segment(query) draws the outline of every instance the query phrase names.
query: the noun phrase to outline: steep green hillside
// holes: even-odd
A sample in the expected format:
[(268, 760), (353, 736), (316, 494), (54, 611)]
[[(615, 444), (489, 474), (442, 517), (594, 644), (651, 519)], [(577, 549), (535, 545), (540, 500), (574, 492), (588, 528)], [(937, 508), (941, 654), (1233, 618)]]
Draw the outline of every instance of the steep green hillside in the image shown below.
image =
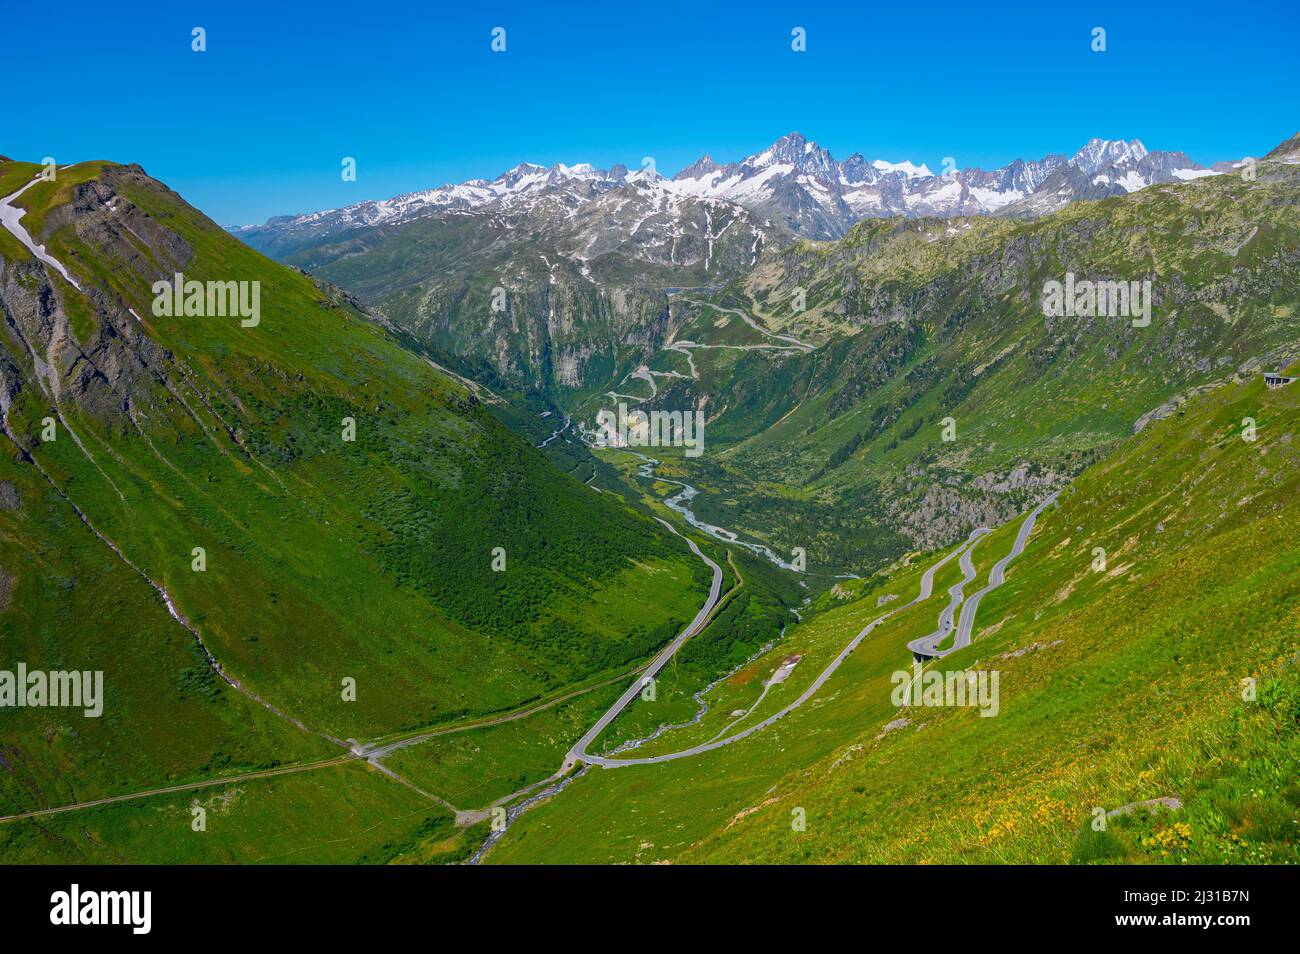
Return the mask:
[[(317, 772), (233, 784), (194, 793), (170, 794), (112, 806), (79, 810), (41, 820), (0, 825), (0, 857), (11, 864), (374, 864), (397, 863), (445, 864), (463, 862), (483, 839), (485, 825), (459, 829), (453, 816), (407, 787), (355, 763), (329, 767)], [(191, 829), (193, 808), (205, 809), (205, 831)]]
[[(98, 721), (65, 709), (5, 709), (0, 715), (0, 815), (342, 753), (342, 743), (504, 710), (633, 668), (692, 618), (708, 588), (705, 568), (659, 525), (561, 473), (500, 423), (473, 392), (400, 344), (341, 295), (247, 248), (136, 167), (97, 162), (66, 167), (18, 197), (22, 224), (71, 275), (81, 291), (0, 230), (0, 381), (5, 451), (0, 461), (0, 669), (103, 669), (105, 713)], [(151, 285), (179, 272), (191, 281), (260, 282), (260, 318), (155, 315)], [(41, 171), (32, 163), (0, 162), (0, 194), (10, 196)]]
[[(930, 665), (942, 671), (998, 671), (1000, 687), (997, 715), (982, 718), (975, 708), (897, 707), (892, 674), (912, 667), (906, 642), (933, 629), (946, 588), (960, 577), (952, 563), (935, 579), (935, 596), (874, 630), (808, 704), (747, 739), (701, 755), (656, 765), (591, 770), (558, 796), (524, 814), (487, 859), (494, 862), (1035, 862), (1231, 863), (1299, 861), (1300, 636), (1300, 384), (1270, 391), (1252, 374), (1208, 392), (1123, 444), (1109, 459), (1085, 470), (1041, 518), (1025, 552), (980, 607), (973, 645)], [(662, 736), (637, 754), (669, 753), (711, 737), (731, 712), (754, 704), (761, 680), (793, 653), (803, 654), (788, 683), (775, 688), (750, 718), (777, 712), (871, 618), (881, 597), (911, 598), (926, 558), (896, 569), (883, 584), (860, 588), (850, 602), (792, 630), (783, 643), (716, 689), (705, 723)], [(982, 581), (1017, 529), (1012, 523), (976, 544), (974, 558)], [(1124, 811), (1126, 805), (1175, 798), (1179, 807)], [(1093, 828), (1097, 808), (1112, 813), (1103, 832)]]

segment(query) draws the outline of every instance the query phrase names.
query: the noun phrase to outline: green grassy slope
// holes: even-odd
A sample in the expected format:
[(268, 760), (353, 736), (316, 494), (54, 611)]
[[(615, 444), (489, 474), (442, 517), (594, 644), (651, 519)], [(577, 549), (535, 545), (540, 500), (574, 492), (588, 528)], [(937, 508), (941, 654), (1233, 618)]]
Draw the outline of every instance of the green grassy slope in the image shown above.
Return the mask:
[[(146, 577), (162, 589), (232, 680), (322, 735), (362, 739), (509, 708), (604, 673), (622, 672), (663, 643), (693, 615), (707, 590), (705, 571), (675, 536), (561, 473), (499, 422), (477, 398), (331, 292), (240, 244), (137, 167), (83, 162), (23, 194), (24, 224), (83, 286), (80, 294), (4, 233), (0, 247), (0, 384), (4, 399), (3, 479), (12, 481), (18, 504), (0, 509), (0, 566), (6, 599), (0, 609), (0, 668), (103, 668), (107, 694), (105, 717), (95, 724), (57, 709), (0, 712), (0, 814), (340, 751), (227, 686), (207, 664), (193, 633), (173, 619)], [(150, 285), (178, 271), (188, 279), (261, 282), (261, 323), (244, 329), (234, 317), (155, 317)], [(5, 195), (31, 179), (39, 166), (0, 163)], [(504, 573), (491, 570), (495, 546), (507, 553)], [(206, 570), (192, 570), (194, 547), (206, 550)], [(356, 679), (356, 701), (341, 698), (345, 678)], [(44, 418), (55, 418), (55, 440), (43, 442)], [(355, 420), (355, 441), (342, 440), (345, 417)]]
[[(237, 784), (190, 795), (170, 795), (137, 802), (64, 814), (0, 829), (2, 853), (8, 863), (124, 864), (229, 864), (456, 863), (468, 857), (486, 835), (480, 829), (458, 829), (452, 816), (406, 787), (354, 763), (303, 774)], [(205, 809), (205, 831), (194, 831), (194, 807)]]
[(156, 593), (103, 543), (87, 531), (70, 506), (35, 473), (7, 453), (0, 458), (0, 496), (9, 501), (0, 512), (0, 668), (12, 672), (20, 661), (35, 669), (104, 671), (104, 715), (86, 719), (81, 709), (0, 709), (0, 814), (43, 805), (54, 805), (332, 755), (333, 747), (288, 725), (216, 677), (190, 633), (170, 618)]
[[(933, 627), (942, 597), (937, 596), (872, 634), (812, 701), (761, 733), (713, 753), (661, 765), (594, 771), (522, 817), (488, 858), (493, 861), (966, 862), (1296, 862), (1300, 793), (1294, 769), (1300, 756), (1300, 548), (1300, 389), (1266, 390), (1254, 376), (1209, 392), (1127, 442), (1109, 459), (1086, 470), (1042, 518), (1026, 552), (981, 607), (973, 645), (934, 664), (943, 670), (986, 669), (1000, 672), (1000, 710), (984, 719), (974, 709), (894, 707), (890, 675), (911, 665), (905, 642)], [(847, 606), (821, 614), (755, 667), (765, 677), (794, 646), (805, 646), (810, 661), (843, 646), (886, 594), (915, 592), (904, 571)], [(1165, 796), (1180, 799), (1182, 809), (1111, 818), (1104, 832), (1092, 830), (1093, 813)], [(975, 558), (983, 576), (1015, 532), (1009, 525), (976, 546)], [(1244, 417), (1256, 420), (1257, 440), (1242, 440)], [(1093, 570), (1096, 546), (1107, 550), (1105, 571)], [(655, 742), (663, 752), (681, 747), (671, 734)], [(806, 831), (792, 829), (795, 808), (807, 815)], [(1254, 680), (1254, 696), (1243, 699), (1244, 679)]]

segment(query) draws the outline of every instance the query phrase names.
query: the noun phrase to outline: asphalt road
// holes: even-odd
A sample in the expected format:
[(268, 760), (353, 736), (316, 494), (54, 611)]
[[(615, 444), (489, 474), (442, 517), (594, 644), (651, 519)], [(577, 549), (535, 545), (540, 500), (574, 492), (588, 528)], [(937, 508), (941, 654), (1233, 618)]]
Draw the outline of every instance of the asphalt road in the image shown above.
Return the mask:
[[(700, 550), (693, 540), (683, 537), (693, 553), (706, 563), (714, 573), (709, 596), (692, 621), (672, 642), (668, 644), (600, 719), (588, 730), (569, 752), (561, 769), (561, 774), (568, 771), (578, 761), (592, 761), (591, 757), (586, 755), (586, 749), (627, 705), (642, 692), (647, 680), (655, 676), (687, 639), (699, 632), (720, 598), (723, 575), (720, 567)], [(682, 535), (666, 521), (659, 519), (661, 523), (676, 535)]]

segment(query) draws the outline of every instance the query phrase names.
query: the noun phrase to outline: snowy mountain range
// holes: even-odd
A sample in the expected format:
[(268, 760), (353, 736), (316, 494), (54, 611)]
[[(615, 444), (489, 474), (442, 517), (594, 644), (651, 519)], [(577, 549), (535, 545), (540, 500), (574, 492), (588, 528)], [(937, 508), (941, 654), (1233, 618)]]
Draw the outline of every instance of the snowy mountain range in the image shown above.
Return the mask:
[(588, 164), (541, 166), (523, 162), (492, 180), (478, 179), (322, 212), (273, 218), (264, 224), (230, 229), (260, 247), (316, 240), (355, 229), (396, 225), (428, 216), (485, 211), (567, 221), (608, 194), (625, 189), (626, 199), (663, 219), (684, 208), (698, 215), (700, 201), (738, 206), (757, 216), (756, 230), (778, 230), (813, 239), (837, 238), (861, 218), (897, 216), (914, 217), (994, 214), (1029, 218), (1047, 214), (1079, 199), (1096, 199), (1213, 174), (1232, 167), (1231, 162), (1202, 167), (1180, 152), (1148, 151), (1141, 141), (1092, 139), (1070, 158), (1056, 153), (1037, 160), (1018, 159), (996, 170), (946, 168), (935, 174), (925, 164), (866, 159), (858, 153), (840, 162), (816, 143), (793, 131), (762, 151), (722, 166), (706, 155), (668, 179), (649, 167), (631, 171), (619, 164), (605, 171)]
[(1030, 161), (1019, 159), (997, 170), (947, 168), (939, 173), (911, 162), (868, 161), (858, 153), (839, 163), (825, 149), (793, 132), (760, 153), (724, 167), (705, 157), (677, 175), (671, 186), (693, 195), (727, 199), (764, 215), (800, 235), (816, 239), (839, 237), (859, 218), (895, 216), (914, 217), (992, 214), (1038, 216), (1077, 199), (1093, 199), (1215, 173), (1178, 152), (1149, 152), (1139, 140), (1092, 140), (1070, 158), (1057, 154)]

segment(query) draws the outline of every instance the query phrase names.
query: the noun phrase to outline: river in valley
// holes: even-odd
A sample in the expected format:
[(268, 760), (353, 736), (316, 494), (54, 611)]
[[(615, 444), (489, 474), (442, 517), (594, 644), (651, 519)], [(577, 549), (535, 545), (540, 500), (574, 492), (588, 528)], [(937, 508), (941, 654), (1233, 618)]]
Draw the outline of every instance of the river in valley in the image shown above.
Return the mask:
[(681, 491), (663, 500), (666, 506), (681, 514), (689, 525), (723, 542), (743, 547), (770, 560), (775, 565), (787, 570), (795, 570), (794, 566), (765, 545), (741, 540), (735, 532), (701, 521), (691, 509), (690, 503), (699, 493), (698, 489), (685, 482), (656, 475), (654, 470), (661, 462), (645, 455), (630, 451), (644, 462), (638, 467), (638, 475), (648, 480), (657, 481), (679, 487)]

